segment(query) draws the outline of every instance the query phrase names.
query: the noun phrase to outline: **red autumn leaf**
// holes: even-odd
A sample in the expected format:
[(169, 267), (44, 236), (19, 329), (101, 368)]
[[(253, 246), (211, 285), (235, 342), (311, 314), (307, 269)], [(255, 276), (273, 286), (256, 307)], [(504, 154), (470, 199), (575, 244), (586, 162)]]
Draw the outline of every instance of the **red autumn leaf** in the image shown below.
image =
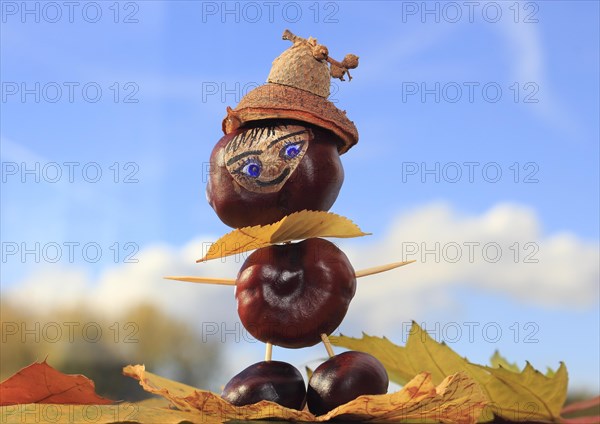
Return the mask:
[(82, 375), (66, 375), (49, 366), (45, 361), (40, 363), (34, 363), (24, 368), (0, 384), (0, 406), (20, 404), (43, 403), (51, 404), (104, 405), (114, 402), (96, 394), (93, 381)]

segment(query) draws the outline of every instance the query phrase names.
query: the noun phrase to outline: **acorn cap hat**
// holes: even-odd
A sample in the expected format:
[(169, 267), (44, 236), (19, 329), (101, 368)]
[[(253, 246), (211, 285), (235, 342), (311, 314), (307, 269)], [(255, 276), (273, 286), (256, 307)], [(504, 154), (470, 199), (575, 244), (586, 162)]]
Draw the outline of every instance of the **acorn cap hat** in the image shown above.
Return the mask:
[(269, 119), (291, 119), (306, 122), (329, 130), (339, 137), (342, 143), (338, 147), (339, 154), (343, 154), (358, 142), (358, 132), (354, 123), (347, 118), (345, 111), (340, 110), (327, 98), (330, 93), (330, 77), (338, 78), (343, 81), (346, 73), (351, 80), (349, 70), (358, 67), (358, 57), (351, 54), (346, 55), (343, 61), (339, 62), (329, 57), (327, 48), (311, 37), (306, 39), (294, 35), (289, 30), (285, 30), (282, 39), (292, 41), (293, 45), (274, 60), (267, 83), (252, 90), (243, 97), (235, 109), (227, 108), (227, 114), (222, 124), (224, 133), (228, 134), (253, 121)]

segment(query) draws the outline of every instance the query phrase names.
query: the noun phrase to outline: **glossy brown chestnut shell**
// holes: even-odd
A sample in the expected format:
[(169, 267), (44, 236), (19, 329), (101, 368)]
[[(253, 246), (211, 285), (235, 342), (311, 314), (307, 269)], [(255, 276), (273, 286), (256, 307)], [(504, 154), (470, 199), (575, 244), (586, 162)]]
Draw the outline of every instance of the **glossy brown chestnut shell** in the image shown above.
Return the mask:
[(307, 392), (307, 403), (310, 411), (316, 415), (322, 415), (337, 407), (353, 400), (361, 395), (372, 395), (385, 394), (388, 388), (389, 380), (388, 375), (382, 363), (370, 354), (356, 351), (347, 351), (332, 357), (318, 367), (313, 373), (309, 381)]
[[(295, 125), (301, 125), (310, 128), (314, 137), (308, 144), (304, 157), (279, 191), (271, 193), (260, 193), (249, 191), (237, 183), (233, 178), (222, 159), (224, 149), (233, 137), (248, 128), (240, 129), (221, 138), (212, 151), (206, 192), (207, 200), (221, 220), (227, 225), (236, 228), (273, 223), (294, 212), (305, 210), (328, 211), (336, 200), (344, 180), (344, 173), (338, 151), (339, 139), (329, 131), (308, 124), (286, 121)], [(257, 121), (252, 126), (269, 125), (270, 121)]]
[(302, 410), (305, 404), (306, 388), (303, 378), (299, 371), (289, 363), (278, 361), (263, 361), (249, 366), (231, 379), (224, 388), (221, 397), (237, 407), (256, 403), (263, 400), (274, 402), (286, 407), (298, 410)]
[(238, 313), (242, 323), (251, 335), (261, 341), (288, 348), (300, 348), (314, 345), (321, 341), (321, 334), (331, 334), (339, 325), (345, 316), (356, 289), (356, 278), (353, 268), (345, 254), (332, 243), (324, 239), (312, 238), (298, 243), (271, 246), (257, 250), (248, 257), (240, 270), (236, 283), (236, 295)]

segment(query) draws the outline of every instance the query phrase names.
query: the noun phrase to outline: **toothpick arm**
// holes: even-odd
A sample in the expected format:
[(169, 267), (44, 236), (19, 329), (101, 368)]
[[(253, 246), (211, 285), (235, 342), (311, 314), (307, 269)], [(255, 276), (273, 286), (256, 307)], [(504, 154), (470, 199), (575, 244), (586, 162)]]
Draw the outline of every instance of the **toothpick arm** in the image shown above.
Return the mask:
[[(222, 285), (235, 285), (237, 280), (233, 279), (215, 278), (207, 277), (182, 276), (166, 276), (165, 279), (195, 283)], [(356, 278), (359, 278), (384, 272), (407, 265), (416, 261), (411, 259), (411, 261), (397, 262), (356, 271), (355, 274)]]

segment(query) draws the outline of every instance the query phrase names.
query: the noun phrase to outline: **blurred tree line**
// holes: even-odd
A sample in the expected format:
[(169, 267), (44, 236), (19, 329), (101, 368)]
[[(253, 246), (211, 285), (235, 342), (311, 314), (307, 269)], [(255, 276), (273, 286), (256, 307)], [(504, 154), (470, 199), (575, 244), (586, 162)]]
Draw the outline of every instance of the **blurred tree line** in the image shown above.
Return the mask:
[(0, 380), (4, 380), (22, 368), (36, 361), (47, 359), (48, 364), (66, 374), (83, 374), (94, 381), (98, 393), (111, 399), (135, 401), (149, 397), (135, 380), (122, 375), (121, 371), (124, 366), (130, 364), (143, 364), (152, 372), (199, 388), (217, 390), (215, 382), (221, 368), (220, 351), (223, 346), (215, 342), (203, 342), (201, 334), (187, 323), (178, 321), (151, 305), (141, 305), (124, 312), (117, 320), (95, 315), (83, 307), (57, 311), (51, 314), (41, 314), (15, 307), (4, 299), (0, 299), (1, 342), (0, 347)]
[[(97, 316), (84, 307), (80, 307), (43, 314), (18, 308), (0, 297), (0, 382), (31, 363), (46, 359), (51, 366), (67, 374), (82, 374), (95, 381), (96, 391), (101, 395), (114, 400), (138, 401), (150, 397), (139, 385), (137, 381), (122, 375), (121, 369), (128, 364), (144, 364), (148, 370), (156, 374), (199, 388), (220, 392), (220, 385), (232, 376), (222, 376), (222, 349), (224, 345), (212, 338), (213, 342), (203, 342), (201, 334), (188, 323), (179, 321), (169, 316), (153, 305), (141, 305), (124, 312), (118, 319)], [(588, 399), (598, 395), (597, 391), (577, 390), (570, 392), (566, 404)], [(600, 414), (600, 405), (594, 405), (586, 414)], [(585, 412), (568, 415), (573, 418)]]

